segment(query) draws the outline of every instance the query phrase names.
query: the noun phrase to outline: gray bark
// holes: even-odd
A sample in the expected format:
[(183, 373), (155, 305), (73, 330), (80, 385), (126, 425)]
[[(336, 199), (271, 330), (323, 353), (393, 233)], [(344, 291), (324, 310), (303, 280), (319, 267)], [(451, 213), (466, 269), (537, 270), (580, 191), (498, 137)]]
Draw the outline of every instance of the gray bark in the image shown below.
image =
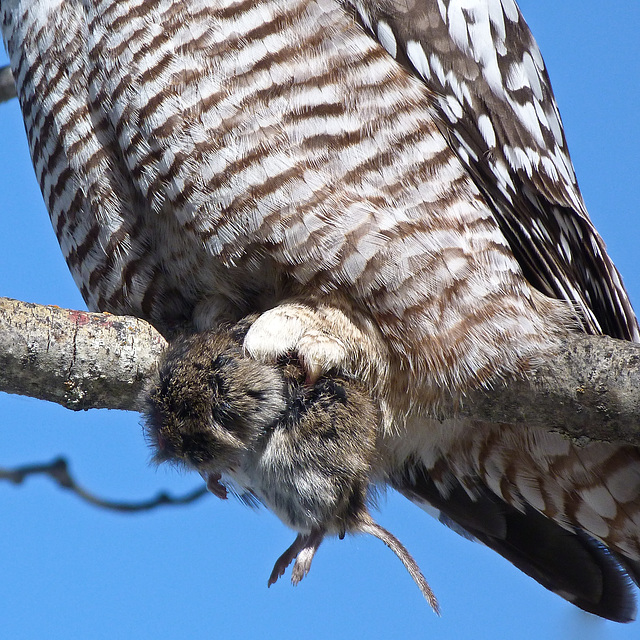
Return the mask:
[(164, 338), (149, 324), (136, 318), (68, 310), (57, 307), (37, 305), (0, 297), (0, 391), (29, 396), (58, 403), (70, 409), (79, 410), (98, 408), (137, 410), (141, 408), (139, 399), (144, 386), (166, 344)]
[(10, 67), (6, 66), (0, 68), (0, 103), (5, 102), (16, 97), (16, 88)]
[(510, 380), (504, 384), (496, 385), (490, 390), (477, 392), (467, 399), (461, 411), (464, 415), (489, 422), (520, 423), (557, 431), (578, 440), (582, 438), (612, 442), (621, 442), (640, 445), (640, 344), (599, 336), (577, 334), (566, 339), (561, 352), (540, 363), (525, 380)]

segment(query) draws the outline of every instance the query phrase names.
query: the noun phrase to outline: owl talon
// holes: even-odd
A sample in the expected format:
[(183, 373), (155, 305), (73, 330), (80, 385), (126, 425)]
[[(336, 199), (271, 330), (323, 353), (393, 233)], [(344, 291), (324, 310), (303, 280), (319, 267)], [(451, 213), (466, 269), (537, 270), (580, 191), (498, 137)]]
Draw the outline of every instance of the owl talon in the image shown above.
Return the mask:
[(244, 340), (243, 346), (250, 356), (261, 361), (274, 361), (287, 354), (295, 353), (305, 372), (307, 385), (312, 386), (319, 378), (330, 370), (340, 370), (348, 360), (348, 351), (343, 341), (330, 332), (333, 328), (323, 315), (308, 306), (296, 303), (281, 305), (262, 314), (251, 326)]

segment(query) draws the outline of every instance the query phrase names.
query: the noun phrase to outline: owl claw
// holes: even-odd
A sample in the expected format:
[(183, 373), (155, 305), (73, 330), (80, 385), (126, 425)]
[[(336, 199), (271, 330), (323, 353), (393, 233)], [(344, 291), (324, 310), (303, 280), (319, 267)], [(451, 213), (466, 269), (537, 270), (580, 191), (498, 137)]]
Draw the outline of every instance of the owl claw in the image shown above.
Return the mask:
[(312, 385), (324, 374), (333, 369), (341, 369), (349, 357), (344, 342), (330, 333), (330, 326), (322, 316), (309, 307), (301, 304), (286, 304), (263, 313), (251, 326), (244, 340), (244, 348), (252, 358), (264, 361), (273, 361), (288, 353), (295, 352), (305, 371), (307, 384)]

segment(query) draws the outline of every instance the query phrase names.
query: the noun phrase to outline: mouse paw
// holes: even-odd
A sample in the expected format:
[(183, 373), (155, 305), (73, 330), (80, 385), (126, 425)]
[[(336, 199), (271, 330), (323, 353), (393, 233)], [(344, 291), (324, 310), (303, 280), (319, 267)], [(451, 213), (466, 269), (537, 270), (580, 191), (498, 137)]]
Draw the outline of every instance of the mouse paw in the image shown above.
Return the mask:
[(299, 534), (292, 545), (279, 557), (274, 566), (268, 582), (269, 587), (277, 581), (285, 572), (290, 563), (295, 559), (291, 580), (293, 585), (297, 585), (310, 571), (311, 563), (314, 556), (323, 539), (324, 535), (321, 531), (314, 531), (309, 534)]

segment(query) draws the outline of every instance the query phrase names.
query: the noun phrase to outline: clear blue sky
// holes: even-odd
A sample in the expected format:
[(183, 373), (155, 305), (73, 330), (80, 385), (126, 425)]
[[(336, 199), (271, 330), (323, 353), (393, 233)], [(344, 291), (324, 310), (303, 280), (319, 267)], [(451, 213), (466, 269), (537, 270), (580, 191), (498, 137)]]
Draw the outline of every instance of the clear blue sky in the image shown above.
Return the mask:
[[(461, 538), (400, 497), (391, 493), (381, 501), (379, 520), (400, 538), (417, 559), (440, 600), (443, 616), (436, 618), (397, 559), (377, 540), (363, 537), (325, 542), (317, 555), (310, 576), (294, 589), (286, 578), (270, 589), (265, 586), (273, 563), (295, 536), (270, 514), (210, 497), (191, 507), (162, 509), (139, 515), (119, 515), (87, 506), (40, 477), (18, 487), (0, 483), (0, 637), (13, 639), (214, 638), (380, 638), (429, 637), (441, 640), (466, 638), (569, 639), (631, 639), (640, 637), (640, 622), (626, 626), (603, 622), (581, 613), (541, 587), (491, 551)], [(640, 310), (640, 207), (639, 203), (640, 5), (636, 0), (522, 0), (520, 4), (545, 56), (566, 129), (572, 155), (587, 206), (627, 284), (636, 307)], [(60, 454), (68, 455), (78, 479), (89, 489), (114, 499), (144, 499), (163, 487), (175, 493), (197, 485), (199, 477), (151, 468), (137, 414), (97, 411), (76, 414), (44, 402), (0, 394), (0, 467), (47, 461)], [(15, 101), (0, 108), (0, 295), (72, 308), (84, 308), (60, 254), (31, 169), (20, 115)]]

